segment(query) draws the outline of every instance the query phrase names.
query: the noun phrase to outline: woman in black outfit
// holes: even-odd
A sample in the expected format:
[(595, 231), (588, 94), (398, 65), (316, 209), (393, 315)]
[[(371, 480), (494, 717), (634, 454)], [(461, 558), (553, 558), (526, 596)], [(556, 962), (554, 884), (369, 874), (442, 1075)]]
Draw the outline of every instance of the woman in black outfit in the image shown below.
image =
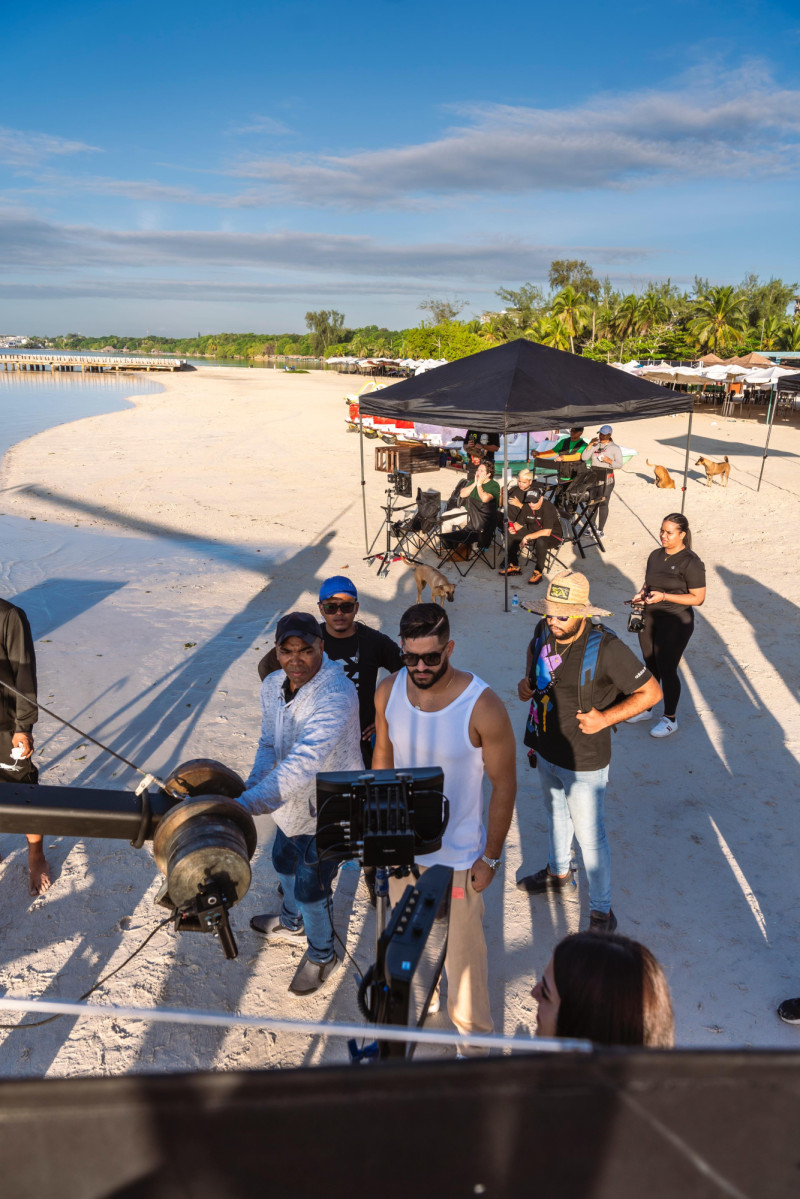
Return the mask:
[[(650, 731), (652, 737), (665, 738), (677, 731), (676, 711), (681, 691), (678, 666), (694, 629), (694, 607), (704, 603), (706, 591), (705, 566), (691, 548), (691, 535), (688, 521), (682, 514), (674, 513), (663, 518), (660, 534), (661, 548), (654, 551), (648, 558), (644, 584), (632, 601), (645, 603), (644, 626), (638, 635), (645, 664), (662, 687), (664, 698), (664, 715)], [(651, 714), (649, 710), (628, 721), (635, 722), (649, 718)]]

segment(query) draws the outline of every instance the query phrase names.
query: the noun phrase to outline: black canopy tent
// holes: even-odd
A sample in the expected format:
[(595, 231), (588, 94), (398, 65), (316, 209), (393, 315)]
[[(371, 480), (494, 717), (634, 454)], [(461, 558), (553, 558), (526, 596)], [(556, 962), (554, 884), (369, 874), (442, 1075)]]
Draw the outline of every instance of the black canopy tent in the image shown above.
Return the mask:
[(761, 484), (768, 451), (769, 443), (776, 410), (778, 405), (778, 392), (783, 391), (795, 394), (800, 394), (800, 372), (784, 376), (773, 386), (767, 418), (767, 431), (758, 482), (756, 490), (760, 491)]
[[(365, 396), (360, 402), (360, 414), (446, 426), (478, 428), (503, 434), (506, 439), (509, 433), (566, 425), (593, 425), (688, 412), (689, 419), (681, 511), (686, 492), (693, 399), (688, 393), (672, 390), (610, 366), (522, 339), (518, 339), (439, 367)], [(505, 515), (506, 562), (508, 550), (508, 518), (506, 486)], [(507, 452), (504, 448), (504, 481), (508, 474)], [(505, 599), (508, 610), (508, 578), (506, 574)], [(362, 451), (362, 497), (365, 491)]]

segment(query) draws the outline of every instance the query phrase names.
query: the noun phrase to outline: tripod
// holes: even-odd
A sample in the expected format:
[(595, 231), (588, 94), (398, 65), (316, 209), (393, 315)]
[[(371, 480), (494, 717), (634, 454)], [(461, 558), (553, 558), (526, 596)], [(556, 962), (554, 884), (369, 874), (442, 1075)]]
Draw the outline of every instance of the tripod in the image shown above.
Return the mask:
[[(391, 486), (385, 490), (386, 504), (381, 506), (384, 512), (384, 519), (363, 559), (370, 565), (379, 560), (378, 577), (387, 576), (392, 563), (402, 557), (408, 557), (412, 562), (417, 560), (413, 554), (407, 555), (404, 551), (408, 549), (409, 533), (403, 530), (402, 521), (398, 521), (396, 514), (415, 507), (414, 503), (399, 505), (396, 502), (401, 493), (395, 487)], [(385, 534), (385, 550), (381, 553), (373, 552), (382, 534)], [(394, 537), (396, 545), (391, 545)]]

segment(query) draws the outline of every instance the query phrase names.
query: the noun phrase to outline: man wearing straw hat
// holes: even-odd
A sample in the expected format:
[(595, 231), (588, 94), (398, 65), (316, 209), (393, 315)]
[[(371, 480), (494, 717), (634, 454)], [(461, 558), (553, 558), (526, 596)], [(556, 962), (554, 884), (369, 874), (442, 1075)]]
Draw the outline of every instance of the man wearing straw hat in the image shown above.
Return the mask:
[(604, 823), (604, 798), (611, 755), (611, 727), (645, 710), (661, 697), (660, 687), (647, 669), (614, 633), (586, 618), (611, 614), (590, 604), (588, 579), (581, 573), (566, 571), (554, 577), (543, 600), (525, 606), (546, 618), (538, 623), (528, 648), (526, 674), (517, 687), (520, 699), (531, 704), (525, 736), (531, 764), (538, 767), (548, 819), (549, 853), (547, 865), (536, 873), (522, 877), (517, 886), (531, 894), (560, 893), (572, 880), (570, 859), (573, 834), (580, 847), (589, 887), (590, 931), (613, 932), (618, 923), (611, 907), (611, 877), (610, 854)]

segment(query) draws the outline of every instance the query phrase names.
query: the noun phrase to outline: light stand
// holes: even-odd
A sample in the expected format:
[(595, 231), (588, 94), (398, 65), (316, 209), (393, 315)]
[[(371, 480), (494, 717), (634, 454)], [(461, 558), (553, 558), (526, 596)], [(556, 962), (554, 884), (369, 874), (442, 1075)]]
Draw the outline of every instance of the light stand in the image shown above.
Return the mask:
[[(370, 566), (376, 559), (380, 563), (378, 571), (379, 577), (388, 575), (390, 567), (395, 558), (403, 556), (400, 551), (404, 548), (406, 536), (401, 527), (398, 531), (397, 512), (405, 512), (414, 507), (414, 504), (397, 505), (396, 500), (401, 497), (406, 498), (411, 496), (411, 474), (397, 471), (388, 475), (389, 487), (385, 489), (386, 504), (381, 506), (384, 512), (384, 519), (368, 549), (364, 559)], [(385, 549), (383, 553), (375, 554), (374, 549), (382, 533), (385, 534)], [(394, 548), (392, 544), (393, 536), (396, 542)]]

